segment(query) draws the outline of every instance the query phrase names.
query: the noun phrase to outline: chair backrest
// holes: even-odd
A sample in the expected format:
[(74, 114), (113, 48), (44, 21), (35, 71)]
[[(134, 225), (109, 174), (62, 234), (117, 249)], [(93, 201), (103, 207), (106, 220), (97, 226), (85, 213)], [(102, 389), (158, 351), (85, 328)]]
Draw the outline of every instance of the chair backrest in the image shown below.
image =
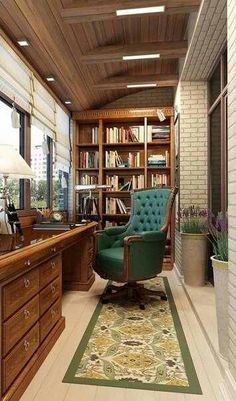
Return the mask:
[(137, 234), (141, 232), (150, 231), (158, 231), (163, 228), (167, 230), (170, 218), (170, 213), (177, 189), (165, 188), (151, 188), (149, 189), (136, 190), (131, 192), (131, 215), (125, 232), (114, 242), (113, 247), (121, 246), (123, 242), (123, 238), (129, 235)]

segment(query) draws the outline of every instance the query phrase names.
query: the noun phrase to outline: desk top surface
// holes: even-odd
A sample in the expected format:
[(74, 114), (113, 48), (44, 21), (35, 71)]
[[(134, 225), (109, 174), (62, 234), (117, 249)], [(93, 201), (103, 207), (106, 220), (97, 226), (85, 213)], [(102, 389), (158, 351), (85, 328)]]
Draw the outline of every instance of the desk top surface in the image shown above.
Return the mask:
[(34, 230), (32, 226), (24, 228), (23, 231), (24, 237), (23, 241), (17, 240), (17, 245), (13, 248), (14, 236), (0, 235), (0, 264), (1, 261), (14, 255), (19, 255), (23, 252), (32, 250), (37, 248), (38, 250), (46, 246), (51, 246), (55, 244), (64, 240), (72, 238), (90, 229), (95, 229), (97, 222), (91, 222), (71, 229), (66, 231), (64, 230), (60, 231), (56, 230)]

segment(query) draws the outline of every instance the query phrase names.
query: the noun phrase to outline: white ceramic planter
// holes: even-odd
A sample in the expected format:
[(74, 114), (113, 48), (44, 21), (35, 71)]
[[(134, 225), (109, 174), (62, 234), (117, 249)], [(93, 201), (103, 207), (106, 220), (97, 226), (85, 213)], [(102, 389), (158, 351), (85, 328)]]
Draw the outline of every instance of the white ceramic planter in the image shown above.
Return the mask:
[(182, 265), (185, 284), (192, 286), (204, 286), (205, 282), (205, 275), (207, 263), (207, 238), (206, 234), (199, 234), (181, 233), (182, 260)]
[(215, 256), (211, 257), (214, 275), (214, 280), (216, 303), (217, 324), (218, 332), (219, 350), (222, 356), (226, 359), (228, 359), (228, 347), (229, 343), (228, 328), (228, 262), (218, 260)]

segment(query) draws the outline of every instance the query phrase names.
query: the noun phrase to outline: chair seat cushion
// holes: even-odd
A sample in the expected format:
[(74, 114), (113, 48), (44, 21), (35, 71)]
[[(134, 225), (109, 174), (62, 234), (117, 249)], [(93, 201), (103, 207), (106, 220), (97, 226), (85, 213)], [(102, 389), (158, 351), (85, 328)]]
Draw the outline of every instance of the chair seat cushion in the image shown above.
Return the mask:
[(115, 248), (111, 248), (102, 250), (97, 253), (96, 258), (96, 264), (95, 262), (97, 274), (98, 273), (100, 275), (104, 278), (108, 278), (114, 280), (119, 280), (122, 278), (123, 268), (124, 248), (122, 247), (117, 247)]

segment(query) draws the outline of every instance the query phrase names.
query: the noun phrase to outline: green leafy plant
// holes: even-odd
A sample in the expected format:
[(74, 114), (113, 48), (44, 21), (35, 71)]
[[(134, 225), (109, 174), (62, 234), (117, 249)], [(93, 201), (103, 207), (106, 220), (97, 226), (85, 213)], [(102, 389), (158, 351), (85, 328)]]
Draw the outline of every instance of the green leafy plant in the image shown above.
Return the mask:
[(210, 236), (209, 238), (213, 246), (213, 251), (216, 259), (223, 261), (228, 261), (228, 220), (227, 216), (228, 215), (224, 216), (222, 212), (218, 213), (217, 217), (212, 216), (209, 220), (209, 224), (208, 225)]
[(181, 231), (181, 232), (185, 233), (198, 234), (207, 233), (208, 230), (207, 225), (207, 218), (208, 214), (206, 209), (202, 209), (193, 205), (187, 208), (185, 208), (180, 211)]

